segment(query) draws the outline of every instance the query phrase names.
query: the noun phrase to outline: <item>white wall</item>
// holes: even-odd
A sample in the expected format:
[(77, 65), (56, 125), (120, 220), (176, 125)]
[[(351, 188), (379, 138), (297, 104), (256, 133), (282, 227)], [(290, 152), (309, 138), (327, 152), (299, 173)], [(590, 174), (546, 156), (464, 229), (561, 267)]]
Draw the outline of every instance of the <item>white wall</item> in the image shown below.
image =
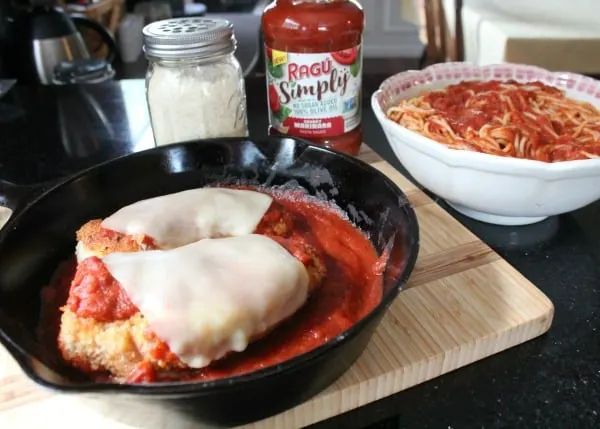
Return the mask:
[(419, 57), (423, 50), (423, 45), (419, 38), (419, 28), (415, 23), (407, 21), (414, 19), (417, 15), (416, 4), (415, 0), (360, 0), (365, 12), (366, 22), (366, 27), (364, 35), (364, 54), (366, 58)]

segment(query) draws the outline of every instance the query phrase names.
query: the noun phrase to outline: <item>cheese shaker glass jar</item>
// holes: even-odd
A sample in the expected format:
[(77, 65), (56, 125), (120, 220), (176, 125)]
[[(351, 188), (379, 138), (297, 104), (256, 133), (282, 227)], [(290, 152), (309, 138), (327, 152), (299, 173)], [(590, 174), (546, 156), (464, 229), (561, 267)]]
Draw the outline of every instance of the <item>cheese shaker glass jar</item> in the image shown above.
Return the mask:
[(245, 85), (241, 67), (234, 55), (236, 43), (232, 25), (228, 20), (197, 18), (177, 18), (153, 22), (143, 29), (145, 54), (149, 61), (146, 79), (146, 93), (155, 144), (159, 146), (191, 140), (225, 137), (244, 137), (248, 136)]

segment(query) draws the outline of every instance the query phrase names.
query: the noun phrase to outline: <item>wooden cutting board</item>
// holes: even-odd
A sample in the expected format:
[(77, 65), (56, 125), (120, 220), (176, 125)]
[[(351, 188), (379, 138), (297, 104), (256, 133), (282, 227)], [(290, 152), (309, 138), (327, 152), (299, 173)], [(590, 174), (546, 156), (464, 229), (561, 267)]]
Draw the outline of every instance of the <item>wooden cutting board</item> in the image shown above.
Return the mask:
[[(414, 206), (419, 220), (421, 235), (421, 247), (419, 259), (406, 289), (392, 305), (363, 355), (346, 374), (326, 390), (302, 405), (276, 416), (243, 427), (248, 429), (289, 428), (303, 427), (360, 407), (524, 342), (545, 333), (550, 327), (554, 311), (553, 304), (545, 295), (491, 249), (366, 146), (359, 157), (386, 174), (402, 188)], [(75, 396), (59, 395), (43, 390), (25, 377), (9, 355), (0, 345), (0, 428), (29, 429), (59, 425), (63, 429), (191, 429), (195, 427), (192, 423), (165, 416), (157, 408), (155, 416), (128, 413), (127, 423), (123, 423), (124, 416), (115, 415), (110, 409), (102, 413)]]

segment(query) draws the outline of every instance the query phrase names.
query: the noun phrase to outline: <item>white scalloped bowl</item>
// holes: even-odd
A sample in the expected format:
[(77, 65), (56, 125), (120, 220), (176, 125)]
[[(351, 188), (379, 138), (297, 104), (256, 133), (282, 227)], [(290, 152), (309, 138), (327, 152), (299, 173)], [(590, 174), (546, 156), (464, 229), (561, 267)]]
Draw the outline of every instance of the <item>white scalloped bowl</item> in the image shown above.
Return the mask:
[(504, 157), (475, 152), (452, 149), (407, 129), (387, 118), (385, 112), (401, 100), (413, 97), (425, 90), (438, 89), (466, 80), (506, 80), (513, 79), (524, 82), (537, 80), (565, 90), (567, 96), (573, 99), (587, 101), (600, 108), (600, 82), (584, 76), (565, 72), (552, 72), (531, 66), (512, 64), (477, 66), (465, 63), (445, 63), (428, 67), (420, 71), (408, 71), (397, 74), (384, 81), (372, 97), (372, 108), (397, 158), (419, 184), (445, 200), (457, 211), (473, 219), (499, 225), (525, 225), (541, 221), (548, 217), (576, 210), (600, 199), (600, 159), (569, 161), (553, 163)]

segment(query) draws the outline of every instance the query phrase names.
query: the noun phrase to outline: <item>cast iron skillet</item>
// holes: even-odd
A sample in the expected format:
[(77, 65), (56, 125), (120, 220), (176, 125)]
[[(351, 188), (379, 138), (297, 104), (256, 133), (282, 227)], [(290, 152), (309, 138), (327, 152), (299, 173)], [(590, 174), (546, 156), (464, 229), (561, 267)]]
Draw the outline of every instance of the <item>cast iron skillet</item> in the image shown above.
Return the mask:
[[(84, 398), (92, 396), (98, 404), (126, 421), (128, 413), (143, 413), (141, 406), (162, 407), (162, 413), (175, 411), (178, 416), (213, 425), (242, 424), (272, 415), (299, 404), (326, 387), (345, 372), (363, 351), (386, 310), (407, 281), (416, 261), (419, 243), (418, 224), (413, 210), (406, 197), (397, 186), (377, 170), (354, 158), (288, 138), (269, 138), (264, 140), (222, 139), (183, 143), (131, 154), (88, 169), (49, 189), (22, 188), (5, 182), (0, 186), (0, 200), (16, 211), (0, 233), (0, 340), (28, 376), (38, 384), (56, 391), (84, 394)], [(365, 318), (343, 334), (317, 349), (276, 366), (232, 378), (200, 383), (173, 383), (157, 385), (122, 385), (93, 383), (75, 376), (56, 359), (56, 350), (46, 348), (37, 341), (35, 332), (40, 312), (40, 289), (46, 284), (59, 263), (74, 254), (75, 230), (88, 220), (106, 216), (123, 206), (147, 198), (233, 179), (243, 179), (252, 183), (273, 185), (298, 184), (319, 197), (335, 201), (368, 236), (379, 253), (387, 249), (389, 257), (385, 270), (382, 302)], [(128, 410), (115, 411), (125, 404)]]

